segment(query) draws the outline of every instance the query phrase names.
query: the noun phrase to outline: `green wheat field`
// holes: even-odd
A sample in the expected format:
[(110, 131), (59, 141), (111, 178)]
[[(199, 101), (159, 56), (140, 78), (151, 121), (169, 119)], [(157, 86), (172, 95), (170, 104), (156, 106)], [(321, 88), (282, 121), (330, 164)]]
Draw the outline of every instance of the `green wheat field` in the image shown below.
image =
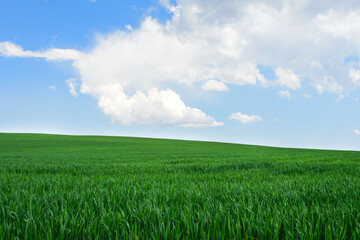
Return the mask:
[(71, 136), (36, 134), (2, 134), (0, 136), (0, 239), (360, 239), (360, 152), (276, 148), (268, 147), (221, 143), (123, 137), (81, 136)]

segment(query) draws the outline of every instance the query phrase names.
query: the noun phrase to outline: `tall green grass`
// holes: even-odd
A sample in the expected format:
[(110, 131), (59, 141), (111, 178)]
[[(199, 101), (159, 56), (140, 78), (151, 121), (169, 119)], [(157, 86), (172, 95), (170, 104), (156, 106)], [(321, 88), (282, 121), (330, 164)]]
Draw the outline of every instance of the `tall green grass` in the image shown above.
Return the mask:
[(28, 134), (0, 134), (0, 239), (281, 239), (360, 239), (360, 152), (330, 151), (276, 148), (219, 143), (118, 137), (95, 137)]

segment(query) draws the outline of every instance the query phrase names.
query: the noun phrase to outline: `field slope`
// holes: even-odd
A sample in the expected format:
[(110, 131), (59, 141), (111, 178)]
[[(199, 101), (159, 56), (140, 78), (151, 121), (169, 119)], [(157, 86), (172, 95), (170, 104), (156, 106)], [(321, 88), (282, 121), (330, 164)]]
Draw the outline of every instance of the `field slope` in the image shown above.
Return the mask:
[(4, 134), (0, 135), (0, 239), (142, 239), (286, 239), (360, 239), (360, 152), (292, 149), (206, 142), (117, 137), (44, 135), (40, 134)]

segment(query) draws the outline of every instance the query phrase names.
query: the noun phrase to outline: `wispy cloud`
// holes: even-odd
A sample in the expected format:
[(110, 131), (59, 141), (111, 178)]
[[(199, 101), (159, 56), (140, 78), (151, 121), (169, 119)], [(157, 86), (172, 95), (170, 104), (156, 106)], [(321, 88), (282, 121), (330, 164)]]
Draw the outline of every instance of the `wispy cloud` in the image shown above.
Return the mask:
[(67, 83), (69, 88), (69, 92), (73, 97), (77, 97), (78, 95), (77, 90), (76, 92), (77, 82), (76, 84), (77, 79), (73, 78), (66, 80), (66, 84)]
[(204, 90), (221, 91), (225, 91), (229, 90), (229, 89), (226, 84), (225, 84), (222, 82), (214, 80), (210, 80), (208, 81), (202, 85), (202, 89)]
[(291, 89), (297, 89), (301, 88), (301, 85), (299, 77), (291, 70), (285, 70), (280, 67), (277, 67), (275, 71), (276, 75), (278, 78), (277, 82), (276, 80), (277, 85), (284, 86), (285, 86)]
[(289, 91), (287, 90), (283, 90), (279, 92), (279, 95), (283, 98), (290, 99), (291, 97), (291, 95)]
[(80, 58), (82, 54), (82, 53), (76, 50), (70, 49), (62, 49), (52, 48), (47, 50), (41, 51), (35, 51), (23, 50), (23, 48), (11, 42), (0, 42), (0, 54), (1, 56), (10, 57), (25, 57), (44, 58), (49, 61), (57, 61), (72, 60), (76, 60)]
[(230, 119), (237, 120), (241, 122), (242, 123), (249, 123), (258, 121), (262, 121), (262, 118), (258, 116), (254, 115), (249, 116), (249, 115), (244, 114), (240, 112), (236, 112), (238, 113), (232, 113), (230, 117)]

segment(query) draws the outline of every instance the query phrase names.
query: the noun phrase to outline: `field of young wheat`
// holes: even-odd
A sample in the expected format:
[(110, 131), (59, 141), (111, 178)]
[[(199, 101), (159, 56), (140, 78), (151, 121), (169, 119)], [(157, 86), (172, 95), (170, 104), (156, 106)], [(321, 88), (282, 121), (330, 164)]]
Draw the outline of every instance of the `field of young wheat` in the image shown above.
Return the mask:
[(205, 142), (118, 137), (70, 136), (31, 134), (4, 134), (0, 135), (0, 239), (191, 239), (360, 239), (360, 152), (293, 149)]

